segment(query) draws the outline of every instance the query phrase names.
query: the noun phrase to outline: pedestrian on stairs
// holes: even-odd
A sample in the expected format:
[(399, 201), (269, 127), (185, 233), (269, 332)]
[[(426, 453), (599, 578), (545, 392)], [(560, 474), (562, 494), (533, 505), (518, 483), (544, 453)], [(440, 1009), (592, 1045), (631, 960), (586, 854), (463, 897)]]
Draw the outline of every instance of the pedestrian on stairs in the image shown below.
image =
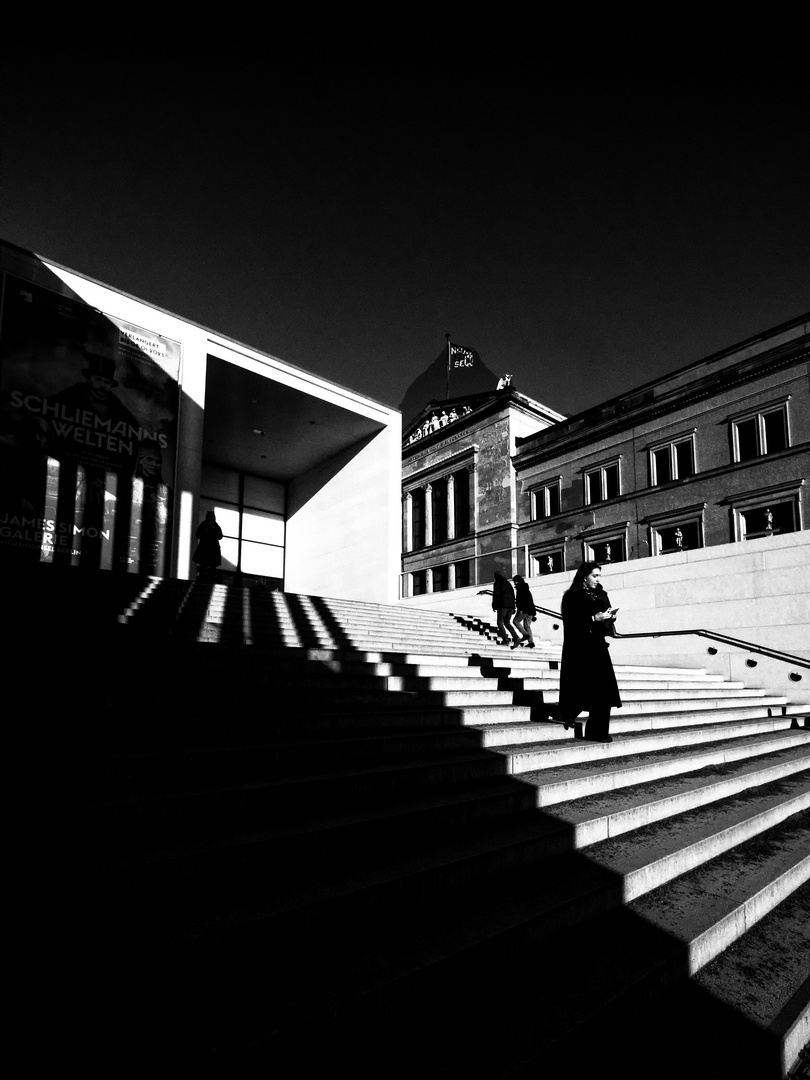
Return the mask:
[(516, 607), (517, 613), (514, 620), (515, 625), (522, 635), (521, 644), (527, 643), (527, 648), (535, 648), (531, 623), (536, 620), (536, 608), (529, 587), (522, 576), (516, 574), (513, 578), (516, 597)]
[(612, 632), (617, 608), (612, 608), (607, 594), (600, 584), (601, 566), (593, 562), (585, 562), (577, 569), (573, 582), (562, 598), (562, 612), (564, 631), (560, 676), (559, 708), (565, 727), (574, 727), (577, 716), (583, 711), (588, 711), (588, 719), (584, 726), (584, 738), (594, 741), (612, 742), (609, 730), (611, 708), (622, 704), (606, 638)]
[(510, 636), (512, 640), (512, 648), (517, 648), (520, 643), (520, 636), (513, 623), (516, 606), (515, 594), (511, 583), (500, 571), (495, 571), (494, 576), (492, 607), (497, 616), (497, 625), (502, 644), (508, 645)]
[(222, 561), (220, 541), (224, 538), (222, 531), (216, 520), (214, 511), (209, 510), (196, 531), (195, 536), (199, 542), (192, 556), (193, 561), (198, 565), (198, 578), (217, 581), (217, 569)]

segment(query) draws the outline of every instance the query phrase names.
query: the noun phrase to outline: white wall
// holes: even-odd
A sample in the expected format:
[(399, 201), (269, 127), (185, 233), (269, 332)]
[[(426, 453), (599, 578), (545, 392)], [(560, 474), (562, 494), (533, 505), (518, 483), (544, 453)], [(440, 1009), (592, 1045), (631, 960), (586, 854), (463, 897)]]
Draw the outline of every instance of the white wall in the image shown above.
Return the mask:
[(291, 482), (288, 488), (285, 591), (394, 604), (396, 600), (401, 543), (401, 505), (400, 494), (401, 454), (401, 416), (392, 412), (388, 425), (373, 437)]
[[(602, 581), (614, 605), (621, 607), (616, 627), (624, 634), (669, 630), (706, 629), (810, 660), (810, 532), (805, 531), (664, 556), (635, 560), (603, 567)], [(797, 702), (810, 703), (810, 671), (695, 636), (680, 636), (672, 638), (615, 640), (611, 644), (614, 663), (669, 664), (702, 668), (756, 686), (777, 690)], [(478, 596), (479, 586), (461, 590), (407, 599), (401, 603), (492, 618), (490, 595)], [(528, 579), (536, 605), (559, 612), (562, 595), (575, 574), (569, 572)], [(563, 631), (553, 629), (555, 620), (540, 616), (536, 625), (537, 636), (560, 644)], [(802, 675), (800, 683), (789, 680), (790, 671)], [(756, 668), (746, 667), (746, 659), (756, 660)], [(709, 647), (719, 650), (714, 657), (706, 651)]]

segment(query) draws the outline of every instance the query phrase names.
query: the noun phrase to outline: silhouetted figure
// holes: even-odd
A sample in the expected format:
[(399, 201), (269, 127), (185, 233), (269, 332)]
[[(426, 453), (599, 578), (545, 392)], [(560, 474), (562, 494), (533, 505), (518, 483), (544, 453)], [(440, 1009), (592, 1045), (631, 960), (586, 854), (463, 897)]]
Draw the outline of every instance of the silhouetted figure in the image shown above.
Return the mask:
[(193, 561), (197, 564), (199, 579), (217, 580), (216, 571), (222, 561), (220, 542), (223, 536), (222, 530), (216, 521), (214, 511), (208, 511), (204, 520), (198, 527), (195, 534), (198, 544), (192, 556)]
[(522, 643), (527, 643), (527, 647), (535, 648), (531, 624), (536, 619), (536, 607), (529, 587), (521, 575), (514, 575), (513, 579), (515, 588), (517, 613), (514, 619), (514, 624), (523, 637)]
[(516, 608), (515, 595), (510, 581), (500, 571), (495, 571), (494, 576), (492, 608), (496, 613), (498, 630), (502, 643), (508, 645), (510, 635), (515, 648), (520, 644), (520, 636), (514, 626), (512, 621)]
[(605, 636), (612, 633), (616, 609), (611, 608), (609, 598), (600, 583), (601, 565), (587, 561), (579, 567), (572, 583), (562, 598), (564, 637), (561, 661), (559, 707), (566, 728), (573, 726), (577, 716), (584, 711), (589, 713), (584, 738), (595, 741), (612, 742), (609, 732), (610, 710), (622, 704)]

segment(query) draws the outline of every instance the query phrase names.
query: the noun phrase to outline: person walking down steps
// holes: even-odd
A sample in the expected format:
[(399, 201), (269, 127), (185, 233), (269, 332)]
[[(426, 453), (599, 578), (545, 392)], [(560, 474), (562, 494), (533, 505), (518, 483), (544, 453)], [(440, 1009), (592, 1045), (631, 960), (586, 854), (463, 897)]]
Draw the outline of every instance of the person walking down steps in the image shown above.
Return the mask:
[(494, 576), (492, 608), (497, 616), (497, 626), (502, 644), (509, 645), (511, 635), (512, 643), (511, 647), (515, 648), (519, 646), (521, 638), (513, 623), (513, 619), (516, 608), (515, 594), (511, 583), (500, 571), (495, 571)]
[(531, 623), (536, 620), (536, 609), (530, 589), (524, 578), (517, 574), (513, 577), (516, 599), (516, 607), (517, 613), (514, 619), (514, 624), (522, 635), (521, 644), (527, 644), (527, 648), (535, 648)]
[(562, 612), (564, 632), (560, 672), (559, 709), (565, 728), (573, 727), (579, 714), (587, 710), (588, 719), (584, 726), (584, 739), (612, 743), (609, 729), (611, 708), (622, 704), (606, 638), (612, 633), (617, 609), (611, 607), (609, 597), (601, 585), (601, 565), (587, 561), (579, 567), (572, 583), (562, 598)]

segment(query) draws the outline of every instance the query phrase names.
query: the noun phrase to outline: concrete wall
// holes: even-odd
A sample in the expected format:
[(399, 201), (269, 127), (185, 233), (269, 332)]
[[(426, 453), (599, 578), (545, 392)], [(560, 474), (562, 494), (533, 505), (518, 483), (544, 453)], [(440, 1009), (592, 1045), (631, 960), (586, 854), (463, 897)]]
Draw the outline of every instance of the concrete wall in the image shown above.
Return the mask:
[[(810, 532), (806, 531), (605, 566), (602, 581), (614, 605), (621, 607), (616, 628), (626, 634), (665, 630), (706, 629), (810, 660)], [(779, 691), (797, 702), (810, 703), (810, 670), (751, 654), (698, 636), (616, 639), (611, 645), (614, 663), (667, 664), (702, 668), (751, 685)], [(403, 600), (407, 604), (491, 618), (491, 598), (473, 588)], [(528, 579), (536, 605), (559, 612), (562, 595), (575, 575), (570, 572)], [(539, 615), (536, 636), (559, 643), (563, 640), (560, 621)], [(790, 681), (790, 672), (801, 675), (801, 682)], [(753, 669), (745, 664), (748, 659), (757, 662)], [(717, 649), (716, 656), (707, 652), (709, 647)]]
[(401, 534), (399, 487), (401, 467), (401, 425), (394, 421), (376, 435), (291, 482), (288, 488), (285, 587), (287, 591), (394, 604), (397, 598)]

